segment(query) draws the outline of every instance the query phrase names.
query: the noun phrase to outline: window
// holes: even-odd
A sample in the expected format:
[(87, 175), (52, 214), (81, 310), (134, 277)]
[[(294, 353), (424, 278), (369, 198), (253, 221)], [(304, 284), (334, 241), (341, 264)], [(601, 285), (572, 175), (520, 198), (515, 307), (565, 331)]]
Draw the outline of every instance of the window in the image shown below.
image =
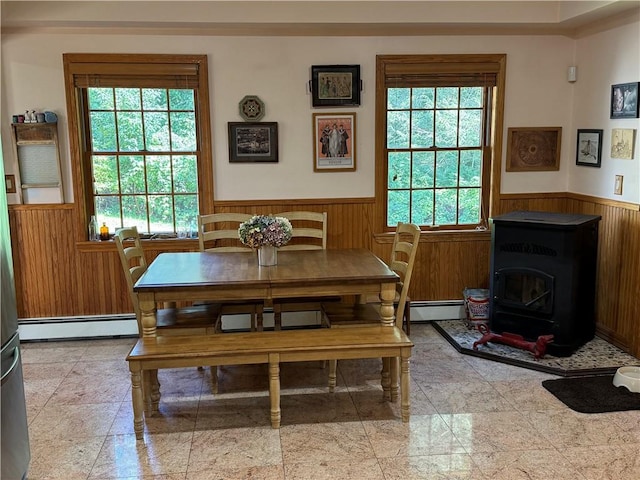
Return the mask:
[(412, 222), (426, 229), (467, 230), (486, 225), (490, 201), (493, 150), (498, 80), (503, 72), (504, 55), (475, 56), (461, 55), (426, 56), (378, 56), (377, 103), (377, 199), (384, 230), (390, 230), (399, 222)]
[(84, 191), (82, 220), (96, 214), (99, 223), (105, 222), (112, 231), (123, 226), (137, 226), (139, 231), (151, 233), (176, 233), (183, 224), (194, 223), (199, 212), (208, 210), (206, 203), (212, 196), (211, 162), (209, 132), (206, 56), (128, 55), (70, 55), (64, 55), (68, 102), (77, 121), (77, 135), (71, 135), (72, 153), (77, 152), (79, 178), (75, 193)]

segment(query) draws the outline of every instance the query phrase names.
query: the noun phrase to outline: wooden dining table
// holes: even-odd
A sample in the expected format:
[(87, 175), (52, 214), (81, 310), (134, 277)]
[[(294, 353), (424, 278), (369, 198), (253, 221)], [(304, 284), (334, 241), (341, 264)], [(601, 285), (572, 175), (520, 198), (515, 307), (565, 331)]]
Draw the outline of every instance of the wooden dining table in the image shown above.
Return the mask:
[(195, 301), (235, 301), (245, 299), (264, 299), (267, 304), (278, 298), (354, 296), (378, 294), (381, 301), (381, 324), (391, 326), (395, 324), (394, 300), (398, 275), (368, 249), (330, 249), (302, 251), (279, 251), (277, 266), (260, 266), (255, 252), (171, 252), (158, 255), (135, 285), (134, 290), (138, 296), (141, 313), (142, 336), (154, 336), (156, 332), (156, 305), (162, 302)]
[[(159, 303), (186, 301), (214, 301), (218, 302), (263, 299), (267, 305), (275, 299), (284, 298), (354, 296), (361, 298), (378, 295), (381, 301), (380, 316), (382, 324), (391, 327), (395, 325), (394, 297), (399, 276), (368, 249), (330, 249), (322, 250), (279, 251), (277, 255), (277, 266), (259, 266), (256, 252), (169, 252), (158, 255), (133, 287), (138, 296), (143, 337), (156, 335), (156, 308)], [(397, 398), (398, 386), (398, 359), (384, 359), (381, 380), (385, 397), (393, 401)], [(150, 381), (153, 385), (151, 396), (158, 402), (157, 379)]]

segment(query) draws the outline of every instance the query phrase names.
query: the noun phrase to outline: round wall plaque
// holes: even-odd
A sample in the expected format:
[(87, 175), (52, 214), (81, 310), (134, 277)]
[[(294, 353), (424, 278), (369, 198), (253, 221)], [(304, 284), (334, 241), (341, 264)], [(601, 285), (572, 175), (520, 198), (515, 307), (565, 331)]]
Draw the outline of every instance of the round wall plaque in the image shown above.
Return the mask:
[(246, 121), (258, 121), (264, 117), (265, 113), (265, 105), (257, 96), (253, 95), (247, 95), (240, 101), (239, 106), (239, 112), (241, 117)]

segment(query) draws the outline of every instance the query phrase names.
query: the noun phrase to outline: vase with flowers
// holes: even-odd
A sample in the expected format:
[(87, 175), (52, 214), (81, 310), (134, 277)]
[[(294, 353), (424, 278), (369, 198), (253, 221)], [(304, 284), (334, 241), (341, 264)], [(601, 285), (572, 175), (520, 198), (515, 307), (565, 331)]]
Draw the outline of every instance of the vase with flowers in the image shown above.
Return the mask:
[(241, 243), (258, 250), (258, 260), (260, 265), (264, 266), (277, 265), (277, 248), (287, 244), (291, 238), (292, 234), (292, 226), (289, 220), (284, 217), (278, 217), (263, 215), (256, 215), (239, 225), (238, 233)]

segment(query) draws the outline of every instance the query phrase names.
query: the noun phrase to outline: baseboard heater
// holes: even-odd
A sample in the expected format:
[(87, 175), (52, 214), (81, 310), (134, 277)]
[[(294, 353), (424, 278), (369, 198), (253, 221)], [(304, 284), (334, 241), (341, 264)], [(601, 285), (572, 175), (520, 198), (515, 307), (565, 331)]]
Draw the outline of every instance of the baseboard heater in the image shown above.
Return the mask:
[[(21, 341), (55, 341), (76, 339), (134, 337), (138, 335), (137, 323), (134, 314), (119, 314), (117, 315), (83, 316), (79, 317), (56, 317), (19, 319), (19, 333)], [(411, 319), (413, 323), (460, 318), (464, 318), (464, 308), (462, 299), (449, 301), (436, 301), (412, 302), (411, 313)], [(291, 312), (286, 314), (295, 326), (313, 325), (318, 322), (317, 314), (312, 312)], [(268, 311), (265, 315), (265, 328), (270, 325), (272, 314)], [(249, 325), (248, 315), (244, 321)], [(239, 321), (234, 318), (234, 324)]]

